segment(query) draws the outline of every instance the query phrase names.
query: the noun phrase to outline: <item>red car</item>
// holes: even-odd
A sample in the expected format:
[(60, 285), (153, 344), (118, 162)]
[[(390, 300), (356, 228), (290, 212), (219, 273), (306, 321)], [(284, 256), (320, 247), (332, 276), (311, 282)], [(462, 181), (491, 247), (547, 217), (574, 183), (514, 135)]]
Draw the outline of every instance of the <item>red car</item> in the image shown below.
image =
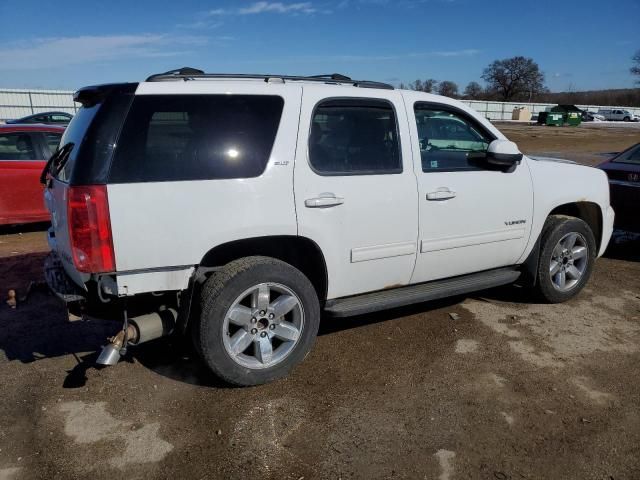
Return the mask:
[(15, 224), (44, 221), (49, 221), (49, 214), (45, 207), (43, 199), (43, 187), (40, 183), (39, 178), (48, 158), (54, 153), (57, 148), (65, 127), (46, 125), (22, 124), (0, 125), (0, 225)]

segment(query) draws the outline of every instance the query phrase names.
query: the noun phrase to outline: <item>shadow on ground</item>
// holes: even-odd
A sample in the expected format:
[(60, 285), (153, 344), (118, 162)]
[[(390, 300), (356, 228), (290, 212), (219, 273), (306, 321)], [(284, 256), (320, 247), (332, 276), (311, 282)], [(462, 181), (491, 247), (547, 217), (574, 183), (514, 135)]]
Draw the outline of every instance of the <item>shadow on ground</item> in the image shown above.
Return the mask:
[[(89, 317), (70, 321), (66, 307), (52, 295), (39, 288), (15, 309), (10, 309), (3, 301), (0, 307), (0, 349), (10, 362), (16, 360), (25, 363), (72, 354), (77, 363), (69, 372), (64, 381), (64, 388), (79, 388), (86, 384), (88, 370), (97, 368), (95, 361), (102, 345), (120, 328), (120, 320), (106, 320)], [(129, 349), (128, 354), (120, 361), (127, 362), (137, 362), (158, 374), (174, 380), (205, 387), (222, 388), (227, 386), (213, 375), (200, 360), (192, 348), (188, 337), (174, 336)], [(323, 317), (318, 335), (324, 336), (404, 317), (431, 312), (440, 309), (453, 309), (466, 298), (458, 296), (349, 318)], [(41, 280), (40, 267), (44, 254), (31, 254), (0, 258), (0, 274), (6, 279), (15, 280), (26, 277)], [(528, 289), (510, 286), (474, 293), (472, 298), (484, 298), (492, 300), (525, 304), (536, 302)], [(640, 261), (640, 236), (631, 237), (618, 233), (605, 255), (615, 259)]]
[(38, 222), (34, 223), (14, 225), (0, 225), (0, 235), (12, 235), (33, 232), (37, 232), (41, 231), (44, 232), (51, 226), (50, 222)]

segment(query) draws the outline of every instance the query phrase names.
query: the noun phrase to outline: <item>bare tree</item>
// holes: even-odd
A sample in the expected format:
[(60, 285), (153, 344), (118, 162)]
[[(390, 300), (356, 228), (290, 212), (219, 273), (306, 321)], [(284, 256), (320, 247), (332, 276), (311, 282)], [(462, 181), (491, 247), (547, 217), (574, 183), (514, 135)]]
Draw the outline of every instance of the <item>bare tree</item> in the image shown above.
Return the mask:
[(450, 97), (454, 97), (454, 98), (458, 96), (458, 85), (452, 81), (444, 80), (439, 83), (438, 88), (438, 94), (444, 96)]
[(409, 88), (412, 90), (419, 91), (423, 91), (423, 85), (421, 80), (415, 80), (414, 82), (409, 84)]
[(427, 93), (432, 93), (437, 90), (438, 81), (432, 78), (425, 80), (423, 84), (423, 91)]
[(418, 79), (408, 84), (407, 88), (411, 90), (420, 91), (431, 93), (435, 91), (438, 82), (434, 79), (428, 79), (424, 81)]
[(483, 95), (483, 89), (478, 82), (472, 81), (465, 88), (463, 95), (467, 98), (473, 100), (480, 99)]
[(632, 58), (634, 65), (630, 68), (630, 72), (634, 75), (639, 77), (636, 81), (636, 83), (640, 84), (640, 51), (639, 49), (634, 55)]
[(520, 56), (494, 61), (483, 71), (482, 78), (487, 82), (489, 89), (495, 91), (502, 100), (523, 99), (531, 100), (536, 95), (545, 91), (544, 79), (544, 75), (540, 70), (538, 64), (533, 59)]

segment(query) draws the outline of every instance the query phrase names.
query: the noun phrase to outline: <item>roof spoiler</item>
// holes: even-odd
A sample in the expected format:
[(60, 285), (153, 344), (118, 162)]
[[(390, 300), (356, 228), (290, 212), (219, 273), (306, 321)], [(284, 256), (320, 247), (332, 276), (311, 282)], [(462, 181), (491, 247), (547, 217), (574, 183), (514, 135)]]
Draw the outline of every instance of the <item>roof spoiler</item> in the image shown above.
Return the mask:
[(137, 87), (138, 83), (116, 83), (112, 84), (104, 84), (84, 87), (76, 91), (73, 96), (74, 101), (82, 104), (83, 107), (91, 107), (103, 101), (108, 95), (117, 90), (123, 93), (133, 93)]

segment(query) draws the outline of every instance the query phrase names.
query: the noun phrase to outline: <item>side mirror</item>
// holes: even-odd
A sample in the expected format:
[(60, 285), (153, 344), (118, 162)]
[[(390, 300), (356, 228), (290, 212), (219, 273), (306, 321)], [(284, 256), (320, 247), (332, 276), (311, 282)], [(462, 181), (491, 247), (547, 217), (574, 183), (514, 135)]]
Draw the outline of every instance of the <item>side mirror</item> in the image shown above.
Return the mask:
[(486, 161), (493, 165), (504, 167), (514, 167), (521, 162), (523, 155), (519, 150), (515, 143), (507, 140), (502, 140), (498, 139), (491, 142), (486, 153)]

